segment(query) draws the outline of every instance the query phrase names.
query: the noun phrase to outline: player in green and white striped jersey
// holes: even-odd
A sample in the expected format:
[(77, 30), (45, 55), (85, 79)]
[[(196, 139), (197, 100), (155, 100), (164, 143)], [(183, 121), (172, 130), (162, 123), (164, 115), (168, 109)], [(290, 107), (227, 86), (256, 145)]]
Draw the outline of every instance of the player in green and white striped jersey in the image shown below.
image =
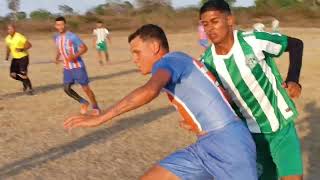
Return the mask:
[[(256, 142), (258, 163), (261, 165), (260, 169), (260, 179), (267, 180), (278, 179), (279, 176), (284, 180), (295, 180), (302, 179), (303, 170), (300, 143), (294, 125), (294, 121), (298, 115), (296, 108), (291, 98), (298, 97), (301, 92), (301, 87), (299, 83), (299, 78), (302, 61), (303, 44), (301, 40), (276, 33), (259, 32), (255, 31), (245, 32), (233, 29), (234, 25), (234, 18), (231, 13), (229, 5), (223, 0), (210, 0), (201, 7), (200, 14), (200, 20), (204, 27), (206, 33), (213, 44), (205, 53), (202, 60), (208, 69), (216, 76), (219, 81), (230, 94), (234, 103), (232, 106), (237, 114), (244, 119)], [(278, 57), (286, 51), (290, 52), (290, 64), (287, 80), (283, 81), (274, 61), (272, 57)]]
[(109, 58), (108, 47), (107, 38), (110, 44), (111, 42), (111, 40), (109, 31), (104, 27), (103, 26), (103, 22), (101, 21), (97, 21), (96, 26), (97, 27), (93, 30), (94, 40), (94, 44), (95, 44), (99, 59), (100, 66), (101, 65), (103, 65), (103, 60), (102, 62), (103, 57), (101, 56), (104, 56), (105, 61), (108, 62), (109, 62)]

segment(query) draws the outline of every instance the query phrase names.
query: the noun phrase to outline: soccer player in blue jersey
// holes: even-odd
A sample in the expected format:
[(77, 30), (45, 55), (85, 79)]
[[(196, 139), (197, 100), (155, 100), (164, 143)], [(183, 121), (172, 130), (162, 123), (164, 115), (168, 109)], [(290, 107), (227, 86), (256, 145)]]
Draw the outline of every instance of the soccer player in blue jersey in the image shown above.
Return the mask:
[(86, 114), (88, 110), (89, 102), (83, 98), (70, 87), (75, 83), (79, 83), (86, 94), (89, 98), (92, 105), (93, 110), (92, 114), (98, 115), (100, 112), (95, 96), (89, 85), (89, 80), (83, 59), (80, 57), (87, 52), (87, 47), (81, 40), (77, 35), (71, 32), (66, 30), (66, 21), (64, 17), (58, 17), (55, 21), (55, 27), (59, 33), (55, 37), (55, 43), (57, 48), (57, 52), (55, 60), (56, 63), (60, 62), (59, 59), (62, 58), (63, 60), (64, 68), (63, 72), (64, 78), (64, 90), (66, 94), (77, 101), (81, 104), (80, 109), (81, 107), (80, 114)]
[(175, 152), (159, 162), (140, 178), (144, 180), (176, 180), (180, 179), (197, 180), (217, 179), (218, 180), (257, 180), (255, 146), (248, 129), (235, 113), (224, 97), (222, 91), (212, 75), (206, 69), (204, 65), (185, 54), (180, 52), (169, 52), (169, 45), (165, 34), (161, 28), (155, 25), (149, 24), (141, 27), (128, 38), (134, 63), (137, 65), (143, 75), (152, 73), (152, 76), (147, 83), (133, 91), (121, 100), (109, 108), (103, 115), (97, 116), (76, 116), (68, 118), (64, 124), (64, 128), (69, 130), (73, 128), (84, 127), (93, 127), (98, 126), (109, 121), (115, 117), (144, 105), (148, 103), (157, 97), (162, 89), (167, 93), (170, 100), (183, 117), (182, 126), (195, 133), (198, 137), (197, 142), (184, 149)]

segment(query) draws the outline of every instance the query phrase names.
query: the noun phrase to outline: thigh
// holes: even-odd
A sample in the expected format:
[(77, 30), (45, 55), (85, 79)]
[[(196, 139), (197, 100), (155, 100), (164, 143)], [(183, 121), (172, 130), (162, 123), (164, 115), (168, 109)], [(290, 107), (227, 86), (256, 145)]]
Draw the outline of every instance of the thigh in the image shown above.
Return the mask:
[(18, 73), (19, 71), (19, 67), (17, 61), (17, 59), (12, 59), (10, 67), (10, 74), (13, 73)]
[(74, 78), (76, 82), (83, 86), (85, 86), (89, 84), (89, 80), (88, 75), (85, 68), (83, 67), (84, 68), (79, 68), (74, 70), (73, 73)]
[(271, 153), (270, 146), (269, 142), (264, 135), (265, 134), (252, 134), (253, 137), (256, 144), (257, 156), (257, 171), (259, 179), (260, 180), (278, 180), (278, 178), (277, 169), (272, 157)]
[(256, 157), (256, 148), (253, 140), (249, 131), (242, 122), (236, 122), (228, 125), (222, 129), (215, 132), (211, 132), (206, 136), (201, 138), (197, 144), (197, 151), (206, 170), (217, 179), (221, 179), (236, 180), (240, 179), (253, 180), (257, 180)]
[(29, 60), (28, 56), (26, 56), (18, 60), (19, 64), (18, 62), (19, 69), (19, 72), (22, 74), (26, 74), (28, 71)]
[(278, 172), (280, 177), (286, 176), (301, 175), (303, 174), (303, 164), (301, 148), (300, 141), (298, 136), (293, 122), (288, 124), (286, 128), (282, 129), (273, 139), (272, 141), (271, 148), (273, 159), (277, 167)]
[(64, 69), (63, 72), (63, 83), (66, 84), (74, 84), (74, 80), (72, 70), (70, 70)]
[(169, 171), (176, 176), (183, 180), (204, 180), (213, 179), (213, 176), (207, 172), (205, 168), (203, 166), (200, 159), (198, 158), (196, 153), (194, 150), (194, 145), (192, 145), (186, 149), (180, 150), (170, 155), (163, 160), (159, 162), (159, 166), (160, 166)]

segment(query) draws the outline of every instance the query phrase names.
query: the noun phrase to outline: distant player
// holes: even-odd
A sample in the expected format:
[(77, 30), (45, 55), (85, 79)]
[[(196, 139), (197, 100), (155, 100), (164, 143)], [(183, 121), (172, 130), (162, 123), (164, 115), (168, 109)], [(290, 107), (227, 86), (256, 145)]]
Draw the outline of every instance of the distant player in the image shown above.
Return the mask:
[(169, 45), (165, 34), (161, 28), (155, 25), (145, 25), (140, 28), (128, 38), (130, 45), (134, 63), (137, 65), (143, 75), (152, 74), (152, 76), (147, 83), (133, 91), (121, 100), (109, 108), (106, 113), (100, 116), (77, 116), (69, 118), (63, 126), (67, 129), (82, 127), (94, 127), (109, 121), (119, 115), (142, 106), (150, 102), (158, 96), (162, 89), (167, 93), (170, 100), (180, 113), (183, 118), (181, 126), (195, 133), (198, 137), (198, 141), (184, 149), (177, 151), (161, 161), (147, 172), (141, 179), (144, 180), (176, 180), (180, 179), (197, 180), (207, 180), (211, 179), (224, 180), (257, 180), (255, 146), (249, 131), (236, 115), (226, 100), (222, 95), (222, 92), (212, 75), (208, 73), (204, 65), (185, 54), (180, 52), (169, 52)]
[(94, 38), (94, 44), (95, 44), (98, 55), (99, 61), (100, 64), (103, 65), (103, 57), (107, 63), (108, 62), (109, 62), (108, 44), (107, 41), (107, 39), (110, 45), (111, 41), (110, 34), (109, 32), (103, 25), (102, 21), (97, 21), (96, 26), (96, 27), (93, 32)]
[(84, 62), (81, 57), (85, 53), (87, 52), (87, 47), (81, 40), (77, 35), (71, 32), (66, 30), (66, 21), (64, 17), (58, 17), (55, 21), (55, 27), (58, 33), (55, 37), (55, 41), (57, 48), (56, 63), (60, 62), (60, 58), (64, 59), (63, 60), (64, 66), (64, 73), (63, 71), (64, 79), (64, 90), (66, 94), (77, 101), (81, 104), (81, 108), (80, 113), (83, 114), (87, 113), (89, 104), (89, 102), (76, 93), (71, 87), (75, 83), (79, 83), (86, 94), (89, 98), (92, 105), (93, 110), (93, 114), (99, 114), (100, 112), (95, 96), (93, 92), (89, 86), (89, 79), (86, 70)]
[[(275, 19), (272, 22), (271, 26), (272, 32), (273, 33), (280, 33), (280, 28), (279, 24), (280, 24), (279, 20)], [(253, 30), (259, 32), (265, 32), (265, 25), (262, 23), (255, 23), (253, 26)]]
[(27, 93), (28, 95), (32, 95), (33, 93), (32, 85), (28, 75), (29, 56), (28, 51), (32, 46), (25, 36), (17, 32), (16, 33), (16, 29), (15, 25), (11, 24), (7, 26), (7, 30), (8, 34), (5, 40), (7, 48), (5, 60), (9, 61), (9, 57), (11, 53), (12, 59), (10, 69), (10, 77), (11, 77), (16, 80), (21, 81), (23, 85), (23, 91)]

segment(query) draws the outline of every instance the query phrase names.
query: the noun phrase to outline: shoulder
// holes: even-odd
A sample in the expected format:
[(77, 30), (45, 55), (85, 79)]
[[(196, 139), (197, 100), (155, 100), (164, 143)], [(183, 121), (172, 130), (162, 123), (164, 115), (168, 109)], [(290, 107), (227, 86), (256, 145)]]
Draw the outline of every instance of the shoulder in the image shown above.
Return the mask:
[(165, 55), (162, 59), (162, 60), (169, 61), (167, 60), (176, 61), (189, 60), (193, 60), (191, 59), (193, 58), (185, 53), (181, 52), (176, 51), (178, 52), (171, 52)]
[(76, 34), (72, 32), (67, 32), (66, 36), (72, 40), (76, 41), (74, 40), (80, 40), (79, 36)]
[(16, 35), (18, 39), (27, 39), (23, 34), (16, 32)]
[(191, 62), (192, 62), (192, 57), (182, 52), (171, 52), (162, 57), (155, 65), (155, 67), (167, 67), (173, 70), (182, 69)]
[(5, 40), (6, 42), (10, 40), (10, 35), (7, 35), (5, 38)]

